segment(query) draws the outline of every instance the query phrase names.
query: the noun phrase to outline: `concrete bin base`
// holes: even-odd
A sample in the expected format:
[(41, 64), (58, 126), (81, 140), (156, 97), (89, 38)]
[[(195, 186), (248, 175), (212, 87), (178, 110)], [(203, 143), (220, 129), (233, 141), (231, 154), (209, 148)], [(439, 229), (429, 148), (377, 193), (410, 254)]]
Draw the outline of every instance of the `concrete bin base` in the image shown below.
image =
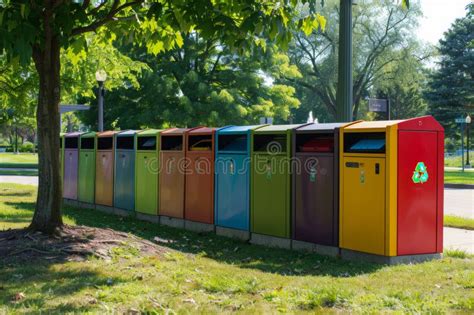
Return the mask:
[(114, 208), (114, 214), (125, 217), (133, 216), (136, 213), (133, 211), (127, 210), (119, 208)]
[(184, 221), (183, 219), (165, 216), (160, 216), (160, 224), (176, 228), (179, 228), (184, 229)]
[(301, 241), (296, 240), (292, 240), (292, 245), (291, 245), (293, 250), (306, 251), (315, 253), (327, 256), (338, 257), (340, 254), (340, 250), (338, 247), (328, 246), (317, 244)]
[(432, 254), (408, 255), (400, 256), (393, 256), (391, 257), (372, 254), (364, 253), (356, 251), (345, 249), (341, 249), (341, 258), (347, 260), (363, 262), (371, 262), (381, 264), (394, 265), (401, 264), (420, 263), (436, 259), (441, 259), (443, 255), (438, 253)]
[(96, 204), (95, 207), (96, 210), (102, 212), (110, 214), (113, 214), (114, 212), (114, 208), (109, 206)]
[(77, 201), (78, 207), (86, 209), (94, 209), (96, 208), (95, 204), (88, 203), (86, 202), (82, 202), (78, 201), (78, 203)]
[(246, 241), (250, 240), (250, 232), (248, 231), (241, 230), (216, 226), (215, 229), (217, 235), (235, 239)]
[(63, 204), (66, 205), (76, 207), (80, 206), (79, 205), (79, 204), (77, 200), (67, 199), (68, 198), (63, 198)]
[(158, 224), (160, 223), (160, 219), (158, 215), (153, 215), (136, 212), (136, 215), (137, 219), (144, 221), (145, 221)]
[(197, 232), (214, 232), (214, 225), (210, 224), (185, 220), (184, 228), (187, 230)]
[(253, 233), (251, 233), (250, 243), (260, 245), (264, 245), (264, 246), (280, 248), (286, 249), (290, 249), (291, 247), (291, 240), (289, 239), (271, 236)]

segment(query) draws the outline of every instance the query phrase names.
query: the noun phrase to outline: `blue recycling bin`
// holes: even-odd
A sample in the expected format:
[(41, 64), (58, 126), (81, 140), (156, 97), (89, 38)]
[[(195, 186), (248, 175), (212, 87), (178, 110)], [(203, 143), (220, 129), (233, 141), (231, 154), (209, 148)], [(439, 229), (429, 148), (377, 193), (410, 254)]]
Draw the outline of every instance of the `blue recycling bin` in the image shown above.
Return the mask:
[(226, 228), (249, 231), (250, 221), (250, 145), (251, 131), (264, 126), (265, 125), (255, 125), (253, 126), (232, 126), (219, 129), (216, 133), (215, 188), (215, 225)]
[(115, 176), (114, 187), (114, 207), (125, 210), (134, 211), (135, 209), (135, 165), (136, 143), (136, 137), (137, 131), (133, 130), (129, 130), (117, 134), (115, 138), (115, 163), (114, 172)]

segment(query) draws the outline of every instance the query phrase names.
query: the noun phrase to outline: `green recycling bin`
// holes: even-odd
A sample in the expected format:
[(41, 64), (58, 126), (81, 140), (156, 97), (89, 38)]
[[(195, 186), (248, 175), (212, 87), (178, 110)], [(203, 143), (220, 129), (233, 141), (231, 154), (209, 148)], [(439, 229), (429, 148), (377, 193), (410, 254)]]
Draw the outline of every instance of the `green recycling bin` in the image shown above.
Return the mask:
[(158, 215), (158, 194), (159, 162), (159, 137), (161, 130), (151, 129), (149, 130), (142, 131), (137, 134), (137, 145), (135, 169), (136, 178), (135, 183), (135, 212), (151, 215)]
[(78, 184), (78, 201), (89, 203), (93, 204), (95, 200), (95, 177), (97, 138), (95, 132), (91, 132), (80, 135), (79, 152), (79, 161)]
[(292, 129), (302, 126), (300, 125), (273, 125), (260, 128), (252, 131), (251, 146), (252, 169), (251, 182), (251, 232), (275, 237), (286, 238), (290, 237), (291, 181), (291, 167), (290, 163), (291, 153)]

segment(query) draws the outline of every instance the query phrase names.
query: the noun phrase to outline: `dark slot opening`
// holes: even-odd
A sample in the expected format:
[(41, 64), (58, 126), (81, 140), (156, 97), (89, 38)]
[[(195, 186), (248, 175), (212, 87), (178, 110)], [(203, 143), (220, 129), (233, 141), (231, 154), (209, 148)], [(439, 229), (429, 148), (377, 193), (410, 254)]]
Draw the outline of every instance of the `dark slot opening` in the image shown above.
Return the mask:
[(94, 149), (95, 142), (94, 140), (96, 139), (92, 138), (81, 138), (81, 149)]
[(68, 149), (77, 149), (78, 147), (78, 137), (71, 137), (69, 138), (65, 138), (65, 148)]
[(112, 150), (113, 148), (113, 137), (99, 137), (98, 140), (98, 150)]
[(137, 148), (139, 150), (156, 150), (156, 136), (146, 136), (142, 137), (138, 137)]
[(133, 150), (134, 148), (134, 137), (132, 136), (124, 136), (120, 137), (117, 137), (117, 149), (129, 150)]
[(218, 150), (221, 151), (246, 151), (247, 149), (247, 136), (245, 135), (219, 135), (218, 138)]
[(286, 139), (287, 141), (286, 135), (263, 135), (254, 135), (254, 151), (259, 152), (264, 152), (272, 154), (284, 153), (287, 150), (286, 145)]
[(179, 135), (174, 135), (176, 136), (163, 136), (161, 139), (161, 150), (172, 151), (179, 151), (183, 150), (183, 137)]
[(296, 152), (330, 152), (328, 153), (334, 152), (334, 133), (316, 133), (314, 134), (297, 134), (296, 139)]
[(344, 138), (344, 152), (349, 153), (385, 153), (386, 147), (386, 141), (384, 132), (374, 132), (372, 133), (345, 133)]
[(61, 150), (63, 146), (63, 139), (64, 138), (60, 137), (59, 146)]
[(211, 151), (212, 149), (212, 136), (210, 135), (197, 135), (193, 136), (189, 136), (188, 150), (191, 151)]

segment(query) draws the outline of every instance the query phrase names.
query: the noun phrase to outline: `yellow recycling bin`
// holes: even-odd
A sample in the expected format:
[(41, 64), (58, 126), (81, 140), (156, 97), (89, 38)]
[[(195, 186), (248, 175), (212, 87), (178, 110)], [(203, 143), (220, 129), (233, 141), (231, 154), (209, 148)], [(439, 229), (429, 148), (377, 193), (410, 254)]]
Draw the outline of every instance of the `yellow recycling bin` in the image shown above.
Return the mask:
[(380, 262), (395, 263), (400, 261), (423, 260), (439, 257), (442, 252), (443, 234), (443, 184), (444, 174), (443, 161), (444, 131), (440, 124), (431, 116), (425, 116), (405, 120), (360, 122), (340, 129), (340, 228), (339, 232), (341, 255), (350, 258), (360, 253), (374, 257), (383, 258)]

